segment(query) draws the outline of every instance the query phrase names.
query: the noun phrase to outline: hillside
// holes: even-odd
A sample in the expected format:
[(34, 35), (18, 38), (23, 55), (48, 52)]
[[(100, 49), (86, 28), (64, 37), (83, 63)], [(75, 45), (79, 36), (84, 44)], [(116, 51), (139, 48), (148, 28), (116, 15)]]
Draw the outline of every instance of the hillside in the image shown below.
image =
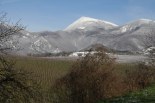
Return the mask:
[[(13, 52), (19, 55), (35, 54), (48, 53), (72, 52), (77, 51), (84, 50), (82, 49), (88, 48), (92, 45), (99, 44), (101, 44), (110, 49), (111, 49), (124, 52), (124, 51), (133, 52), (143, 52), (145, 48), (146, 49), (148, 45), (145, 45), (148, 43), (147, 36), (151, 34), (152, 37), (155, 32), (155, 21), (146, 19), (141, 19), (127, 23), (127, 24), (119, 26), (113, 23), (107, 21), (101, 20), (96, 19), (88, 17), (81, 17), (70, 25), (64, 30), (52, 32), (50, 31), (35, 32), (23, 31), (19, 33), (21, 35), (17, 35), (13, 37), (13, 40), (18, 40), (18, 46), (21, 49), (17, 52)], [(154, 43), (149, 45), (154, 46)], [(17, 44), (12, 44), (15, 45)]]

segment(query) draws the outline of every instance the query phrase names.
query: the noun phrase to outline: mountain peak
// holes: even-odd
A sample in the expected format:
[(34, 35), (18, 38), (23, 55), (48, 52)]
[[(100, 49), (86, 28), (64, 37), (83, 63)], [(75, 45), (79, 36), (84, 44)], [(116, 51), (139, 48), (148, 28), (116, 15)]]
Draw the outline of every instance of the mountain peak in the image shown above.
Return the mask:
[(110, 22), (105, 21), (92, 18), (83, 16), (81, 17), (70, 25), (64, 30), (69, 31), (67, 30), (71, 31), (70, 30), (80, 29), (84, 29), (89, 26), (101, 26), (101, 25), (106, 28), (105, 26), (111, 26), (112, 27), (119, 26), (115, 24)]
[(92, 18), (83, 16), (81, 17), (76, 21), (81, 22), (94, 21), (96, 22), (100, 20)]

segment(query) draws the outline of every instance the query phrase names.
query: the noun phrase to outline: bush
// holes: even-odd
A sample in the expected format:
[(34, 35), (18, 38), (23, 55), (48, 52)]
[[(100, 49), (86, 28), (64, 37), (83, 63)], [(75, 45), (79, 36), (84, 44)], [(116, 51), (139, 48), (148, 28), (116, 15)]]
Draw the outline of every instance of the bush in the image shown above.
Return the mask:
[(145, 63), (140, 63), (136, 66), (138, 67), (130, 70), (126, 70), (125, 74), (126, 76), (125, 81), (128, 87), (128, 90), (131, 91), (141, 89), (143, 89), (147, 86), (151, 84), (154, 80), (153, 80), (155, 75), (155, 71), (154, 67), (153, 67), (150, 65), (145, 65)]
[(5, 59), (2, 58), (2, 55), (0, 58), (0, 92), (0, 103), (35, 103), (42, 103), (42, 96), (41, 94), (39, 85), (37, 85), (37, 82), (34, 82), (30, 74), (20, 70), (15, 70), (14, 65), (15, 64), (11, 61), (8, 61), (5, 56)]
[(97, 51), (97, 52), (93, 54), (91, 52), (84, 57), (75, 62), (72, 67), (70, 72), (65, 76), (64, 77), (57, 80), (54, 86), (53, 85), (50, 91), (51, 102), (54, 103), (96, 103), (100, 100), (106, 100), (110, 98), (119, 96), (127, 93), (133, 91), (142, 89), (154, 82), (155, 72), (154, 67), (151, 65), (145, 65), (145, 63), (131, 64), (117, 64), (114, 59), (109, 57), (104, 51)]
[(51, 103), (94, 103), (95, 103), (99, 100), (110, 97), (113, 95), (112, 91), (117, 91), (117, 86), (112, 86), (118, 84), (114, 84), (118, 81), (115, 79), (117, 79), (116, 75), (113, 72), (115, 63), (115, 59), (111, 58), (103, 51), (98, 51), (94, 54), (90, 53), (88, 54), (84, 57), (80, 59), (76, 62), (73, 64), (71, 72), (64, 77), (60, 79), (57, 81), (55, 86), (53, 87), (52, 88), (51, 93), (52, 101), (55, 101)]

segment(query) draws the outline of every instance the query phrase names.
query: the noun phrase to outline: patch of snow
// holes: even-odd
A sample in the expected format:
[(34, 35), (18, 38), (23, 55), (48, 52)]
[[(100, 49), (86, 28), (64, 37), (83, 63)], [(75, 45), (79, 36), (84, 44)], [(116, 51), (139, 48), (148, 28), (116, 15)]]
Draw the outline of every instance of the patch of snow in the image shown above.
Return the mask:
[(138, 20), (142, 23), (144, 23), (148, 24), (152, 22), (155, 22), (154, 20), (146, 19), (142, 19)]
[(35, 42), (33, 43), (36, 44), (38, 46), (39, 46), (45, 43), (49, 43), (48, 42), (45, 38), (42, 37)]
[(29, 37), (23, 36), (24, 39), (25, 37), (25, 39)]
[(121, 32), (123, 33), (127, 31), (127, 28), (125, 26), (121, 28)]
[(154, 20), (146, 19), (139, 19), (142, 21), (149, 22), (153, 21)]
[(34, 50), (41, 52), (43, 52), (47, 51), (51, 49), (51, 44), (43, 37), (40, 38), (31, 45), (31, 49)]
[(155, 54), (155, 53), (153, 53), (155, 51), (155, 47), (150, 47), (145, 50), (142, 51), (144, 51), (144, 55), (150, 55), (152, 51), (152, 55), (153, 54)]
[(68, 56), (71, 57), (77, 57), (82, 56), (82, 57), (86, 56), (89, 52), (74, 52)]
[(126, 33), (124, 32), (131, 31), (133, 29), (132, 26), (128, 25), (126, 25), (120, 28), (120, 29), (122, 33)]
[(110, 22), (101, 20), (103, 22), (107, 24), (109, 24), (113, 26), (119, 26), (115, 24)]
[(58, 48), (57, 48), (52, 52), (55, 53), (60, 53), (62, 51)]
[(68, 56), (71, 57), (85, 57), (88, 53), (93, 54), (98, 53), (95, 51), (91, 51), (93, 52), (84, 51), (86, 52), (74, 52)]
[(85, 29), (87, 27), (78, 27), (78, 29)]
[(31, 33), (26, 33), (27, 36), (31, 35), (29, 34)]

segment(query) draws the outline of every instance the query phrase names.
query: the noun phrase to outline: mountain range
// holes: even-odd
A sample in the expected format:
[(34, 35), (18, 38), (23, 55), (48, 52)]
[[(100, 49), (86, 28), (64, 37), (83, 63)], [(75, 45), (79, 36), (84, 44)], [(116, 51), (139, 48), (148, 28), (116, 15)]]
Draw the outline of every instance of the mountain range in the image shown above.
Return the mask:
[(110, 22), (102, 20), (100, 20), (88, 17), (81, 17), (66, 28), (66, 29), (53, 32), (51, 31), (33, 32), (25, 31), (21, 31), (19, 35), (14, 36), (13, 38), (19, 42), (18, 45), (21, 49), (16, 52), (17, 54), (24, 55), (30, 54), (49, 53), (70, 52), (79, 51), (89, 47), (96, 44), (101, 44), (111, 49), (119, 51), (123, 51), (142, 52), (147, 46), (146, 47), (147, 40), (147, 36), (151, 34), (155, 34), (155, 29), (154, 31), (155, 25), (155, 21), (147, 19), (141, 19), (130, 22), (120, 26)]

